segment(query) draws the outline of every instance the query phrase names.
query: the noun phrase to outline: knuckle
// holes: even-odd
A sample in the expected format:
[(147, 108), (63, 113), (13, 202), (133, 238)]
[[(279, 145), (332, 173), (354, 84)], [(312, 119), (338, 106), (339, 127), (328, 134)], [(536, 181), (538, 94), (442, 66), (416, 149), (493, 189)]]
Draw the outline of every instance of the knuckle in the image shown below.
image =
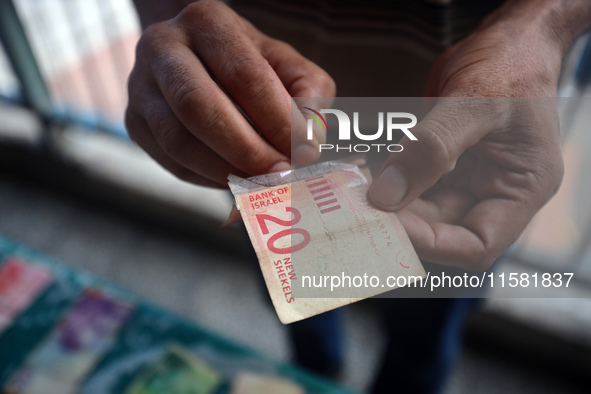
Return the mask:
[(173, 91), (172, 104), (174, 108), (184, 114), (190, 115), (200, 108), (202, 104), (198, 94), (202, 91), (203, 87), (198, 84), (197, 80), (193, 78), (186, 79), (184, 73), (173, 72), (174, 75), (170, 75), (170, 85)]
[[(210, 134), (216, 131), (223, 130), (225, 126), (224, 111), (224, 106), (216, 99), (204, 92), (205, 88), (197, 83), (195, 79), (188, 79), (175, 92), (172, 98), (172, 107), (175, 113), (178, 113), (183, 122), (193, 133)], [(186, 129), (180, 125), (176, 117), (171, 128), (178, 129)]]
[(183, 73), (179, 73), (179, 76), (173, 77), (170, 85), (173, 89), (174, 93), (171, 102), (172, 107), (176, 113), (181, 114), (180, 117), (193, 126), (190, 130), (197, 129), (204, 132), (221, 129), (223, 120), (224, 111), (218, 101), (210, 94), (208, 94), (208, 89), (204, 84), (200, 84), (197, 79), (192, 78), (186, 79)]
[(143, 32), (139, 42), (143, 45), (148, 43), (154, 40), (159, 38), (166, 29), (167, 23), (165, 22), (157, 22), (149, 25)]
[(178, 20), (182, 22), (188, 22), (195, 21), (201, 18), (204, 13), (205, 9), (208, 5), (209, 1), (205, 0), (197, 1), (188, 4), (178, 15)]
[(209, 133), (224, 129), (224, 113), (221, 106), (216, 103), (218, 102), (212, 101), (208, 106), (204, 108), (199, 115), (199, 129), (209, 134)]
[(422, 122), (421, 134), (419, 138), (422, 142), (421, 146), (426, 157), (444, 173), (450, 172), (454, 169), (457, 158), (457, 154), (453, 148), (453, 142), (454, 138), (452, 133), (446, 125), (434, 119), (430, 119)]
[(177, 158), (180, 154), (182, 149), (182, 145), (178, 144), (178, 129), (172, 129), (167, 131), (167, 133), (160, 138), (160, 144), (162, 148), (169, 156), (173, 158)]
[(256, 96), (263, 89), (265, 78), (264, 72), (260, 72), (260, 68), (254, 56), (249, 52), (235, 48), (224, 62), (222, 66), (222, 73), (225, 77), (224, 82), (228, 84), (230, 89), (237, 91), (241, 93), (250, 92), (252, 96)]
[(218, 0), (201, 0), (190, 3), (178, 14), (178, 21), (185, 26), (198, 26), (206, 30), (211, 27), (216, 26), (220, 20), (220, 13), (224, 11), (225, 5)]
[(156, 56), (166, 48), (166, 44), (171, 34), (172, 25), (169, 22), (165, 21), (163, 22), (159, 22), (152, 24), (145, 29), (140, 38), (136, 47), (136, 59), (142, 59), (148, 57), (152, 57)]
[(155, 135), (162, 149), (171, 157), (177, 157), (180, 153), (183, 146), (181, 138), (184, 128), (175, 122), (172, 122), (168, 119), (162, 119), (157, 122), (155, 129)]

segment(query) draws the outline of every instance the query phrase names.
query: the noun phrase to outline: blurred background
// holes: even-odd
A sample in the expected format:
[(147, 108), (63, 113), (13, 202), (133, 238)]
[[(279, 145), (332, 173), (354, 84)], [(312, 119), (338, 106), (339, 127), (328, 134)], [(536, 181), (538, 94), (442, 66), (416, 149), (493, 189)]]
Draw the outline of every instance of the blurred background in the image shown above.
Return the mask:
[[(127, 0), (0, 0), (0, 234), (65, 262), (75, 269), (90, 271), (204, 327), (277, 360), (290, 361), (291, 351), (285, 327), (280, 324), (261, 285), (260, 271), (247, 258), (246, 244), (234, 227), (221, 227), (233, 204), (227, 192), (185, 184), (167, 173), (129, 140), (122, 121), (126, 103), (126, 80), (134, 61), (134, 49), (141, 29), (132, 3)], [(575, 280), (559, 299), (492, 298), (467, 322), (465, 346), (445, 393), (551, 393), (588, 392), (591, 361), (591, 182), (585, 168), (591, 168), (590, 98), (591, 44), (585, 36), (574, 47), (565, 64), (560, 87), (559, 107), (564, 138), (566, 174), (560, 192), (537, 216), (498, 268), (508, 272), (575, 272)], [(376, 370), (385, 339), (371, 302), (352, 305), (347, 314), (347, 346), (344, 372), (337, 378), (339, 384), (356, 391), (364, 392)]]

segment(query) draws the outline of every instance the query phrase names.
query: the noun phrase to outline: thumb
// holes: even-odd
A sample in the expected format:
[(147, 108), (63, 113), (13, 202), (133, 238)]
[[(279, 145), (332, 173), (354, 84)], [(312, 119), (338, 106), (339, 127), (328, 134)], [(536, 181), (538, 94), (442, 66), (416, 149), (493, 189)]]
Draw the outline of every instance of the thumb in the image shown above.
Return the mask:
[(490, 99), (453, 97), (440, 99), (438, 103), (412, 131), (418, 140), (414, 141), (405, 136), (400, 142), (404, 149), (400, 152), (393, 153), (389, 156), (369, 191), (368, 197), (379, 208), (391, 211), (400, 210), (410, 203), (431, 187), (444, 175), (453, 170), (460, 155), (479, 141), (491, 130), (500, 125), (499, 116), (494, 116), (489, 103)]

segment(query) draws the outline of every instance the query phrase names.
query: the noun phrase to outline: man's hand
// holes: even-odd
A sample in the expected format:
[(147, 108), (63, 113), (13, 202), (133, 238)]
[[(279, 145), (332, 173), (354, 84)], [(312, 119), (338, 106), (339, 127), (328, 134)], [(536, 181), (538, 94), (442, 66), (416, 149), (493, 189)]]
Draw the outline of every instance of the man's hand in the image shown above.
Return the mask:
[[(181, 179), (198, 184), (225, 188), (228, 173), (246, 176), (288, 169), (291, 158), (299, 164), (309, 164), (318, 158), (317, 144), (325, 138), (318, 134), (313, 141), (306, 141), (304, 117), (292, 119), (292, 97), (335, 97), (335, 84), (328, 74), (285, 43), (269, 38), (219, 1), (203, 0), (189, 4), (174, 19), (152, 24), (144, 32), (136, 50), (136, 62), (128, 83), (129, 103), (126, 115), (126, 124), (131, 138), (164, 167)], [(296, 130), (301, 130), (301, 135), (293, 136), (294, 145), (292, 150), (292, 121)], [(256, 130), (237, 107), (241, 109), (256, 126)]]
[[(443, 54), (433, 70), (427, 91), (428, 96), (442, 97), (421, 123), (412, 130), (419, 141), (401, 140), (405, 151), (390, 155), (368, 196), (379, 207), (397, 212), (420, 257), (428, 261), (475, 270), (485, 270), (515, 241), (534, 215), (559, 188), (563, 172), (555, 97), (564, 46), (564, 35), (558, 36), (548, 26), (555, 28), (559, 23), (549, 23), (547, 19), (559, 14), (528, 12), (527, 1), (514, 1), (518, 9), (506, 7), (488, 19), (478, 31)], [(543, 4), (558, 2), (550, 0)]]

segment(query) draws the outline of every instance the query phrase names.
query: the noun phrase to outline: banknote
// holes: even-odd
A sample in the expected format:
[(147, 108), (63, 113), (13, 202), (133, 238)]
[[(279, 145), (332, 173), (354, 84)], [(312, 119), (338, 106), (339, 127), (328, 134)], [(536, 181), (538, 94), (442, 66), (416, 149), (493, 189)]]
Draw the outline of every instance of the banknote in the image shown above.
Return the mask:
[(10, 379), (4, 390), (9, 393), (30, 394), (67, 394), (77, 392), (82, 380), (100, 358), (112, 345), (118, 330), (130, 314), (133, 308), (131, 304), (112, 298), (96, 290), (90, 289), (83, 293), (44, 341), (30, 354), (24, 364)]
[(269, 393), (292, 394), (305, 394), (305, 390), (301, 386), (290, 380), (284, 378), (273, 376), (269, 376), (256, 373), (243, 371), (237, 374), (232, 383), (230, 394), (256, 394)]
[(214, 370), (205, 363), (186, 351), (178, 345), (171, 343), (161, 358), (151, 365), (144, 369), (125, 391), (125, 394), (159, 394), (163, 393), (174, 394), (209, 394), (215, 392), (221, 381), (221, 376)]
[(15, 257), (11, 257), (4, 261), (0, 268), (0, 334), (10, 324), (16, 316), (31, 304), (31, 303), (51, 281), (52, 276), (49, 271), (39, 266), (28, 263)]
[[(372, 206), (366, 196), (372, 177), (362, 158), (354, 158), (348, 161), (327, 162), (295, 170), (244, 179), (229, 175), (229, 185), (235, 197), (235, 205), (243, 220), (256, 253), (273, 303), (280, 320), (285, 324), (304, 319), (335, 308), (397, 288), (397, 283), (409, 284), (425, 276), (425, 272), (403, 227), (394, 213), (381, 211)], [(405, 279), (385, 284), (388, 277)]]

